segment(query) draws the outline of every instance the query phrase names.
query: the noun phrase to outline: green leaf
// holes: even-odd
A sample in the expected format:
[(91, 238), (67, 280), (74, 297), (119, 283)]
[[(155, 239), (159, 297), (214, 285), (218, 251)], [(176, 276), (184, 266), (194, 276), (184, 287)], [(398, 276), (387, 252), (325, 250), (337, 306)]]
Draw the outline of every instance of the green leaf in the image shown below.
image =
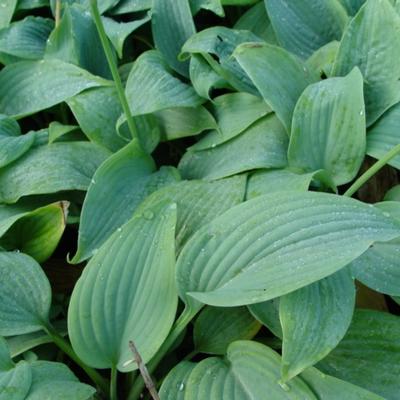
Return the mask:
[(30, 257), (22, 253), (1, 251), (0, 254), (0, 270), (2, 278), (0, 282), (0, 335), (8, 336), (34, 332), (42, 329), (47, 324), (51, 301), (51, 289), (48, 280), (38, 263)]
[(118, 4), (113, 8), (110, 10), (110, 14), (116, 15), (147, 10), (151, 8), (152, 6), (152, 0), (120, 0)]
[(286, 156), (288, 143), (288, 138), (283, 126), (275, 116), (271, 115), (263, 118), (252, 125), (239, 135), (228, 141), (219, 145), (206, 150), (196, 151), (188, 150), (181, 159), (179, 166), (182, 176), (188, 179), (205, 179), (210, 180), (217, 179), (257, 168), (281, 168), (287, 166), (287, 160)]
[(24, 252), (34, 258), (37, 262), (42, 263), (50, 257), (56, 248), (63, 234), (66, 224), (66, 219), (69, 202), (58, 202), (38, 209), (23, 216), (10, 227), (5, 235), (0, 238), (0, 245), (8, 250), (16, 250)]
[(122, 108), (120, 104), (115, 87), (99, 87), (87, 90), (67, 100), (67, 103), (79, 124), (80, 128), (90, 140), (107, 148), (112, 151), (115, 151), (126, 145), (126, 141), (119, 137), (116, 130), (116, 123), (122, 112)]
[(355, 286), (349, 270), (346, 268), (324, 279), (281, 297), (279, 312), (283, 333), (282, 377), (286, 382), (307, 368), (317, 363), (336, 347), (345, 334), (351, 322), (355, 303)]
[(395, 201), (400, 202), (400, 185), (397, 185), (393, 187), (385, 194), (384, 200), (387, 201)]
[(241, 93), (232, 93), (220, 96), (213, 100), (212, 109), (217, 121), (219, 129), (211, 132), (190, 148), (193, 150), (201, 150), (214, 147), (229, 140), (238, 135), (255, 122), (272, 111), (269, 107), (261, 98), (243, 92)]
[(381, 312), (366, 310), (357, 310), (354, 316), (353, 321), (347, 334), (339, 344), (319, 365), (323, 372), (352, 383), (379, 395), (388, 400), (397, 400), (399, 391), (400, 357), (400, 317)]
[(143, 25), (152, 19), (149, 13), (142, 18), (129, 22), (118, 22), (111, 18), (106, 17), (102, 17), (102, 21), (104, 25), (104, 28), (108, 37), (112, 43), (120, 59), (123, 55), (123, 49), (125, 40), (130, 34)]
[(159, 393), (161, 400), (184, 400), (185, 396), (185, 388), (187, 380), (190, 375), (196, 364), (188, 361), (182, 361), (172, 369), (170, 371), (167, 376), (164, 380), (161, 386)]
[[(332, 274), (342, 268), (363, 253), (376, 241), (387, 241), (398, 237), (400, 233), (400, 226), (377, 209), (353, 199), (324, 193), (308, 192), (280, 192), (265, 196), (260, 196), (232, 208), (200, 229), (184, 247), (178, 259), (177, 268), (177, 278), (179, 294), (189, 308), (195, 310), (201, 307), (199, 302), (219, 306), (231, 306), (251, 304), (269, 300), (308, 285)], [(320, 263), (323, 255), (324, 262)]]
[(49, 5), (49, 0), (18, 0), (17, 9), (18, 10), (29, 10), (37, 8), (44, 7)]
[(78, 4), (74, 4), (70, 6), (66, 5), (64, 9), (63, 16), (60, 23), (51, 34), (48, 40), (46, 51), (45, 58), (50, 60), (55, 59), (63, 61), (67, 63), (74, 64), (95, 75), (110, 79), (111, 75), (110, 71), (100, 39), (94, 22), (89, 12), (85, 11), (85, 8)]
[(43, 58), (47, 40), (54, 26), (53, 20), (39, 17), (28, 16), (23, 20), (12, 23), (10, 26), (0, 31), (0, 53), (4, 53), (22, 59), (27, 59), (38, 60)]
[(154, 40), (156, 47), (162, 54), (165, 60), (168, 62), (169, 66), (182, 75), (188, 77), (189, 75), (189, 66), (188, 62), (183, 63), (177, 59), (183, 45), (196, 31), (189, 4), (189, 0), (185, 0), (169, 2), (162, 0), (153, 0), (152, 13), (152, 31)]
[(8, 370), (14, 367), (14, 364), (11, 358), (10, 351), (6, 341), (3, 337), (0, 336), (0, 371), (3, 372)]
[(54, 193), (63, 190), (86, 190), (96, 169), (109, 155), (108, 151), (94, 144), (86, 142), (57, 142), (50, 145), (40, 146), (32, 149), (23, 156), (5, 168), (0, 169), (0, 202), (7, 203), (15, 203), (20, 197), (35, 194)]
[(280, 338), (284, 337), (283, 336), (282, 328), (279, 316), (279, 297), (271, 300), (259, 303), (253, 304), (248, 306), (249, 311), (251, 312), (254, 317), (270, 330), (276, 337)]
[(335, 188), (333, 183), (329, 181), (325, 171), (321, 170), (309, 173), (299, 174), (286, 169), (279, 169), (275, 170), (261, 170), (252, 174), (248, 180), (246, 199), (251, 199), (258, 196), (281, 191), (295, 191), (304, 192), (308, 190), (310, 185), (314, 179), (321, 181), (334, 190)]
[(315, 71), (321, 78), (328, 77), (332, 77), (332, 71), (334, 63), (336, 59), (340, 44), (338, 41), (332, 41), (314, 52), (306, 62), (307, 67), (311, 70)]
[(238, 46), (233, 55), (250, 78), (264, 99), (270, 106), (284, 125), (289, 133), (291, 124), (293, 111), (297, 101), (304, 89), (316, 79), (310, 73), (304, 64), (298, 59), (283, 49), (269, 44), (263, 44), (249, 43)]
[(138, 208), (138, 212), (144, 213), (148, 207), (153, 207), (158, 204), (164, 202), (176, 203), (178, 208), (178, 215), (176, 227), (176, 243), (178, 253), (184, 244), (199, 228), (212, 220), (225, 211), (243, 201), (246, 182), (246, 176), (236, 176), (231, 178), (223, 179), (214, 182), (196, 181), (184, 181), (174, 184), (169, 185), (155, 192), (146, 198)]
[(262, 325), (250, 314), (246, 307), (219, 308), (213, 307), (205, 307), (196, 320), (194, 324), (194, 332), (193, 330), (195, 350), (202, 353), (224, 355), (230, 343), (237, 340), (251, 340), (257, 333)]
[[(25, 334), (9, 337), (7, 338), (7, 342), (11, 355), (13, 358), (22, 354), (34, 348), (43, 344), (52, 343), (52, 339), (46, 332), (42, 331), (37, 331)], [(60, 321), (55, 321), (54, 324), (57, 328), (57, 331), (63, 336), (67, 336), (67, 325), (65, 319)]]
[[(251, 81), (232, 55), (235, 49), (239, 44), (247, 42), (262, 42), (262, 40), (251, 32), (232, 29), (220, 26), (216, 26), (204, 30), (192, 36), (184, 45), (179, 59), (185, 59), (194, 54), (198, 54), (203, 56), (215, 71), (219, 75), (237, 90), (251, 93), (257, 95), (258, 93)], [(214, 55), (214, 58), (209, 55)]]
[(335, 184), (340, 185), (350, 182), (357, 174), (365, 156), (366, 142), (365, 112), (363, 96), (363, 80), (360, 71), (356, 68), (347, 76), (343, 78), (330, 78), (318, 83), (309, 86), (299, 98), (294, 111), (288, 155), (289, 166), (307, 172), (324, 169), (330, 173)]
[(210, 93), (214, 88), (220, 88), (228, 86), (227, 82), (216, 72), (211, 67), (207, 62), (200, 54), (194, 54), (191, 56), (189, 69), (190, 79), (192, 83), (193, 87), (199, 96), (206, 98), (211, 100)]
[(30, 387), (32, 379), (32, 374), (30, 366), (26, 361), (20, 361), (19, 363), (10, 369), (2, 371), (0, 369), (0, 400), (25, 400)]
[[(398, 125), (400, 122), (400, 103), (392, 107), (386, 112), (382, 116), (369, 130), (367, 136), (367, 154), (377, 159), (379, 159), (385, 155), (389, 151), (400, 142), (400, 133), (398, 129)], [(388, 161), (388, 164), (400, 170), (400, 156), (398, 155)]]
[(340, 1), (344, 6), (349, 14), (350, 15), (354, 16), (365, 2), (367, 0), (340, 0)]
[[(400, 295), (400, 262), (399, 258), (400, 250), (400, 240), (396, 239), (385, 243), (377, 243), (356, 259), (351, 264), (351, 269), (355, 278), (367, 286), (378, 292), (396, 296)], [(394, 201), (387, 201), (375, 204), (375, 206), (382, 210), (386, 215), (394, 218), (395, 220), (400, 221), (400, 202)]]
[(58, 122), (59, 121), (54, 121), (49, 124), (48, 131), (49, 136), (48, 139), (48, 143), (50, 144), (58, 140), (63, 137), (65, 139), (66, 135), (79, 129), (79, 126), (75, 125), (64, 125)]
[(278, 40), (281, 45), (289, 51), (304, 59), (309, 57), (317, 50), (324, 45), (334, 40), (340, 40), (344, 29), (347, 23), (347, 13), (339, 0), (315, 0), (311, 3), (306, 0), (289, 1), (275, 0), (265, 0), (267, 11)]
[(347, 382), (322, 373), (315, 368), (309, 368), (300, 375), (302, 380), (306, 382), (307, 384), (319, 399), (328, 400), (346, 399), (347, 400), (384, 400), (382, 397), (351, 384)]
[(300, 378), (295, 378), (287, 385), (278, 383), (280, 378), (279, 372), (280, 366), (280, 359), (279, 355), (264, 345), (255, 342), (245, 341), (235, 341), (229, 347), (225, 359), (209, 358), (202, 361), (193, 369), (188, 378), (185, 393), (185, 400), (203, 399), (216, 400), (239, 399), (243, 400), (262, 399), (268, 392), (268, 397), (275, 400), (299, 399), (310, 400), (316, 400), (316, 398), (304, 382)]
[(87, 365), (97, 368), (117, 367), (121, 371), (130, 371), (137, 368), (128, 345), (129, 340), (133, 340), (145, 363), (151, 359), (165, 339), (173, 323), (177, 305), (177, 297), (175, 283), (175, 242), (176, 205), (163, 205), (152, 211), (148, 210), (143, 214), (137, 214), (125, 225), (116, 231), (90, 260), (74, 289), (69, 307), (68, 316), (69, 335), (74, 349), (78, 355)]
[(210, 11), (214, 13), (220, 17), (224, 17), (225, 13), (221, 3), (221, 0), (189, 0), (190, 5), (193, 16), (194, 15), (199, 11), (202, 9)]
[(171, 71), (158, 51), (151, 50), (144, 53), (137, 58), (129, 75), (126, 87), (126, 95), (132, 111), (133, 115), (145, 114), (164, 109), (176, 107), (197, 107), (204, 101), (196, 93), (193, 88), (173, 76)]
[(45, 361), (37, 361), (31, 364), (32, 372), (32, 384), (26, 399), (27, 400), (60, 399), (67, 400), (84, 400), (91, 399), (94, 393), (96, 392), (94, 388), (88, 385), (79, 382), (75, 375), (70, 371), (66, 365), (60, 363)]
[(234, 25), (234, 29), (244, 30), (248, 30), (250, 31), (267, 42), (273, 44), (277, 44), (276, 36), (269, 19), (265, 6), (262, 2), (257, 3), (243, 14)]
[(40, 61), (26, 61), (12, 64), (4, 68), (0, 73), (0, 113), (17, 117), (26, 116), (50, 107), (64, 101), (88, 88), (103, 85), (108, 85), (108, 82), (98, 77), (94, 76), (74, 65), (65, 63), (58, 60), (42, 60)]
[(6, 116), (0, 115), (0, 168), (4, 167), (17, 159), (29, 150), (32, 145), (34, 144), (36, 136), (36, 132), (31, 132), (24, 135), (21, 135), (18, 123), (14, 120)]
[(366, 110), (367, 126), (371, 125), (391, 106), (399, 101), (398, 88), (398, 80), (400, 76), (400, 64), (395, 56), (400, 53), (400, 18), (396, 13), (388, 0), (368, 0), (356, 15), (350, 22), (343, 35), (333, 72), (337, 76), (342, 76), (347, 74), (357, 65), (364, 76), (364, 90)]
[(151, 157), (145, 153), (141, 149), (137, 141), (133, 140), (132, 142), (106, 160), (98, 169), (94, 175), (90, 185), (83, 205), (79, 230), (78, 249), (76, 254), (72, 260), (73, 263), (78, 263), (91, 257), (115, 230), (130, 220), (137, 206), (146, 196), (160, 187), (177, 180), (173, 170), (167, 168), (154, 173), (155, 165)]
[(182, 108), (173, 108), (159, 111), (155, 113), (157, 119), (162, 131), (162, 139), (167, 141), (196, 135), (206, 130), (213, 129), (217, 129), (217, 124), (211, 113), (203, 106), (199, 106), (195, 108), (180, 107)]
[(2, 12), (0, 14), (0, 29), (8, 26), (12, 18), (17, 4), (17, 0), (2, 0), (1, 4), (0, 2), (0, 7), (2, 8)]

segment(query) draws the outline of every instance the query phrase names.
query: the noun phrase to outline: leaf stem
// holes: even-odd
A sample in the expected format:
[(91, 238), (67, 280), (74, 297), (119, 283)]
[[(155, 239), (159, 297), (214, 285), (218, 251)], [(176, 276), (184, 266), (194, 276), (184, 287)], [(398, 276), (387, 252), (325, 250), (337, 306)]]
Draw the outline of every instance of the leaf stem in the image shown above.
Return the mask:
[(55, 9), (55, 27), (57, 28), (59, 26), (61, 14), (61, 0), (56, 0)]
[[(177, 339), (196, 314), (198, 312), (193, 312), (189, 309), (185, 308), (180, 316), (173, 326), (169, 334), (153, 358), (149, 362), (147, 365), (148, 372), (151, 374), (156, 368), (165, 355), (166, 355)], [(127, 400), (138, 400), (143, 390), (145, 385), (143, 379), (138, 378), (135, 382), (128, 396)]]
[(393, 158), (400, 153), (400, 143), (394, 147), (381, 158), (359, 177), (347, 190), (343, 195), (350, 197), (355, 193), (373, 176), (382, 168)]
[(98, 8), (97, 4), (97, 0), (90, 0), (91, 10), (92, 15), (100, 38), (108, 63), (115, 85), (120, 102), (128, 124), (129, 129), (133, 138), (138, 138), (137, 129), (129, 106), (118, 70), (117, 65), (114, 59), (110, 44), (107, 37), (101, 18)]
[(45, 330), (55, 344), (66, 354), (78, 365), (82, 368), (91, 379), (104, 393), (108, 393), (109, 387), (107, 380), (102, 377), (97, 371), (89, 367), (80, 359), (72, 348), (70, 344), (56, 331), (52, 325), (48, 324), (46, 325)]
[(116, 400), (118, 399), (117, 394), (117, 369), (114, 365), (111, 370), (111, 375), (110, 394), (110, 399), (112, 400)]

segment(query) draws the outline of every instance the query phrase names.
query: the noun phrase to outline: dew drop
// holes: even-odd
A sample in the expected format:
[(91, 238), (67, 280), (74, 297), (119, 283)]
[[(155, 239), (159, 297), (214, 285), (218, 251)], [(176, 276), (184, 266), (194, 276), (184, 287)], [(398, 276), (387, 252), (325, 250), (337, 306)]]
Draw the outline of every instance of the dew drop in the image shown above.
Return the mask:
[(147, 210), (145, 212), (144, 210), (143, 217), (148, 220), (149, 220), (153, 219), (154, 215), (155, 214), (151, 211)]
[(183, 391), (184, 390), (184, 386), (185, 386), (183, 382), (181, 383), (180, 383), (179, 387), (179, 391)]
[(278, 383), (282, 389), (286, 392), (289, 392), (290, 390), (290, 389), (289, 385), (285, 383), (280, 380), (279, 379)]

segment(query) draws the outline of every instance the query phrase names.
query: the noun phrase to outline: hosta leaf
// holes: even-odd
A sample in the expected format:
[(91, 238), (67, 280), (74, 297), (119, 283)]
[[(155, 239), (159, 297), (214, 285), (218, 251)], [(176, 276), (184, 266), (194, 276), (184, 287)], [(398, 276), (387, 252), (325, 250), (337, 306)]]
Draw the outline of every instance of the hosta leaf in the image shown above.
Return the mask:
[(17, 6), (17, 10), (28, 10), (42, 7), (50, 5), (49, 4), (49, 0), (19, 0)]
[[(352, 199), (324, 193), (306, 192), (280, 192), (271, 195), (261, 196), (234, 207), (200, 229), (185, 246), (180, 255), (177, 266), (177, 279), (180, 296), (189, 308), (197, 309), (201, 306), (198, 302), (219, 306), (230, 306), (250, 304), (265, 301), (293, 291), (330, 275), (342, 268), (363, 253), (374, 241), (389, 241), (400, 235), (400, 226), (377, 209)], [(325, 260), (321, 264), (322, 255)]]
[(213, 112), (216, 118), (218, 124), (219, 130), (215, 130), (211, 132), (190, 148), (194, 150), (201, 150), (214, 147), (229, 140), (242, 132), (256, 121), (271, 112), (269, 106), (260, 98), (250, 94), (244, 92), (240, 93), (233, 93), (220, 96), (213, 100)]
[(228, 86), (227, 82), (216, 72), (211, 67), (203, 57), (198, 54), (193, 54), (190, 60), (190, 64), (189, 69), (190, 79), (194, 88), (198, 95), (202, 97), (207, 99), (211, 99), (210, 94), (211, 90), (215, 88), (219, 88)]
[(279, 384), (280, 358), (278, 354), (262, 344), (248, 341), (235, 341), (229, 347), (225, 359), (215, 358), (208, 358), (197, 364), (188, 377), (185, 392), (185, 400), (221, 400), (236, 399), (247, 400), (264, 398), (267, 393), (270, 398), (276, 400), (298, 399), (311, 400), (316, 400), (316, 398), (304, 382), (300, 378), (295, 378), (287, 385)]
[[(251, 126), (239, 135), (230, 140), (215, 147), (209, 149), (198, 151), (188, 150), (182, 158), (179, 164), (179, 168), (184, 178), (191, 179), (206, 179), (210, 180), (217, 179), (257, 168), (281, 168), (287, 166), (287, 160), (286, 155), (288, 143), (288, 138), (283, 126), (275, 116), (271, 115), (263, 118)], [(247, 156), (251, 153), (251, 157)]]
[(0, 335), (0, 371), (3, 372), (13, 368), (14, 364), (12, 361), (9, 349), (6, 340), (2, 337)]
[(248, 30), (252, 32), (259, 37), (268, 42), (272, 44), (277, 44), (277, 40), (268, 16), (265, 6), (263, 2), (259, 2), (252, 7), (246, 12), (241, 16), (234, 26), (235, 29), (244, 30)]
[(283, 49), (269, 44), (255, 44), (249, 43), (238, 46), (233, 55), (250, 78), (264, 99), (270, 106), (290, 133), (290, 129), (292, 116), (295, 105), (300, 95), (306, 87), (316, 79), (310, 73), (304, 64), (298, 59)]
[(122, 112), (117, 93), (115, 87), (99, 87), (87, 90), (67, 100), (67, 103), (79, 124), (80, 127), (87, 137), (92, 141), (114, 151), (118, 150), (126, 144), (126, 141), (118, 136), (116, 130), (116, 123)]
[(189, 108), (185, 107), (179, 108), (173, 108), (159, 111), (155, 114), (162, 131), (162, 139), (167, 141), (189, 136), (194, 136), (206, 130), (217, 128), (217, 124), (211, 113), (203, 106), (199, 106), (195, 108)]
[(0, 113), (20, 117), (48, 108), (65, 100), (88, 88), (108, 84), (108, 82), (98, 77), (94, 76), (74, 65), (65, 63), (58, 60), (42, 60), (40, 61), (26, 61), (12, 64), (4, 68), (0, 73)]
[[(395, 296), (400, 295), (400, 240), (396, 239), (386, 243), (377, 243), (356, 259), (351, 264), (351, 269), (355, 278), (367, 286), (379, 292)], [(386, 201), (381, 203), (377, 203), (375, 206), (382, 210), (387, 215), (389, 215), (400, 222), (400, 202), (394, 201)]]
[(48, 131), (48, 143), (50, 144), (58, 140), (65, 140), (68, 136), (66, 136), (70, 133), (75, 131), (79, 129), (79, 126), (75, 125), (66, 125), (62, 124), (57, 121), (54, 121), (49, 124)]
[(113, 8), (110, 11), (110, 13), (116, 15), (134, 12), (146, 10), (150, 9), (152, 6), (152, 0), (120, 0), (118, 4)]
[(347, 74), (357, 65), (364, 76), (364, 90), (366, 110), (367, 125), (370, 125), (391, 106), (399, 101), (398, 88), (398, 82), (400, 75), (400, 65), (396, 56), (400, 51), (400, 18), (394, 11), (392, 6), (388, 0), (368, 0), (356, 15), (350, 22), (343, 35), (333, 72), (337, 76), (342, 76)]
[(355, 303), (355, 286), (348, 269), (344, 269), (324, 279), (281, 297), (279, 310), (283, 333), (282, 376), (285, 382), (319, 361), (335, 348), (346, 332), (351, 322)]
[(171, 71), (158, 51), (151, 50), (144, 53), (136, 60), (129, 75), (126, 87), (126, 95), (131, 107), (133, 115), (145, 114), (168, 108), (177, 107), (195, 107), (201, 104), (203, 101), (196, 93), (193, 88), (173, 76)]
[(144, 17), (130, 22), (119, 22), (107, 17), (102, 17), (102, 19), (106, 33), (112, 43), (118, 54), (119, 58), (122, 58), (123, 52), (124, 43), (126, 39), (130, 34), (143, 25), (148, 22), (151, 18), (150, 14), (146, 14)]
[(151, 157), (142, 151), (137, 141), (133, 140), (132, 142), (106, 160), (99, 168), (94, 175), (82, 208), (81, 221), (79, 229), (78, 250), (72, 261), (74, 263), (78, 263), (92, 256), (115, 230), (130, 220), (137, 206), (146, 196), (160, 187), (176, 180), (173, 170), (165, 169), (153, 174), (155, 165)]
[(17, 0), (2, 0), (0, 4), (2, 11), (0, 14), (0, 29), (8, 26), (11, 20), (15, 10), (17, 4)]
[(177, 305), (177, 299), (175, 283), (175, 254), (174, 241), (176, 217), (176, 205), (163, 205), (152, 211), (148, 210), (143, 214), (137, 214), (125, 225), (114, 233), (92, 258), (87, 265), (73, 292), (68, 313), (68, 325), (70, 338), (75, 351), (86, 364), (96, 368), (108, 368), (115, 366), (121, 371), (129, 371), (138, 368), (132, 361), (132, 355), (128, 345), (129, 340), (133, 340), (145, 363), (154, 355), (167, 336), (174, 319)]
[(208, 10), (213, 12), (217, 15), (221, 17), (225, 17), (225, 13), (221, 3), (221, 0), (189, 0), (192, 13), (194, 16), (201, 9)]
[(319, 365), (322, 371), (334, 376), (352, 383), (379, 395), (388, 400), (397, 400), (399, 391), (400, 357), (400, 318), (383, 312), (364, 310), (358, 310), (354, 316), (353, 321), (347, 334), (339, 344)]
[(303, 381), (305, 381), (319, 399), (328, 400), (346, 399), (347, 400), (384, 400), (383, 398), (375, 394), (350, 383), (322, 373), (315, 368), (307, 368), (300, 376)]
[(6, 336), (22, 334), (41, 330), (48, 320), (48, 316), (51, 302), (51, 289), (48, 281), (40, 266), (30, 257), (21, 253), (1, 251), (0, 254), (0, 270), (2, 278), (0, 282), (0, 334)]
[(84, 400), (91, 399), (96, 390), (93, 387), (79, 382), (75, 375), (70, 371), (66, 365), (60, 363), (44, 361), (37, 361), (31, 364), (32, 372), (32, 384), (28, 394), (25, 400), (61, 399), (66, 400)]
[(65, 229), (67, 213), (69, 202), (58, 202), (38, 209), (25, 215), (11, 226), (7, 233), (0, 238), (0, 245), (8, 250), (19, 250), (31, 256), (39, 263), (43, 262), (51, 256), (58, 244)]
[(13, 23), (7, 28), (0, 30), (0, 53), (5, 53), (9, 55), (23, 59), (30, 59), (37, 60), (42, 58), (43, 56), (47, 40), (54, 25), (52, 20), (39, 17), (35, 17), (29, 16), (23, 20)]
[(35, 194), (52, 193), (63, 190), (86, 190), (96, 169), (108, 156), (109, 152), (97, 145), (85, 142), (60, 142), (44, 146), (40, 146), (32, 149), (22, 157), (5, 168), (0, 169), (0, 202), (13, 203), (23, 196)]
[(163, 55), (169, 66), (181, 74), (187, 77), (189, 76), (188, 70), (189, 66), (188, 62), (183, 63), (177, 59), (183, 45), (196, 31), (189, 4), (189, 0), (184, 0), (171, 2), (167, 2), (163, 0), (153, 0), (152, 13), (152, 31), (154, 40), (156, 47)]
[(196, 181), (184, 181), (174, 184), (169, 185), (155, 192), (146, 198), (138, 208), (138, 212), (144, 212), (149, 207), (154, 207), (156, 204), (167, 201), (171, 203), (176, 203), (178, 207), (178, 215), (176, 229), (177, 250), (179, 251), (187, 240), (203, 225), (211, 221), (216, 217), (235, 205), (243, 201), (246, 182), (245, 176), (236, 176), (231, 178), (218, 180), (214, 182)]
[(261, 170), (251, 175), (248, 180), (246, 198), (249, 199), (262, 195), (282, 191), (298, 191), (303, 192), (308, 190), (311, 183), (314, 179), (319, 180), (326, 184), (334, 190), (334, 185), (329, 180), (325, 171), (321, 170), (309, 173), (299, 174), (287, 169), (277, 169), (275, 170)]
[(366, 0), (340, 0), (340, 1), (345, 7), (349, 14), (350, 15), (355, 15), (358, 11), (360, 7), (364, 4)]
[[(204, 30), (194, 35), (184, 44), (180, 58), (184, 59), (190, 55), (195, 54), (200, 54), (205, 58), (212, 68), (236, 89), (240, 91), (248, 92), (257, 95), (257, 91), (252, 83), (246, 74), (237, 62), (232, 56), (235, 49), (239, 44), (247, 42), (262, 42), (262, 40), (251, 32), (232, 29), (220, 26), (216, 26)], [(209, 55), (214, 55), (214, 58)]]
[(280, 44), (289, 51), (303, 58), (307, 58), (312, 55), (315, 51), (324, 45), (334, 40), (340, 40), (344, 28), (347, 22), (347, 13), (339, 0), (315, 0), (311, 3), (306, 0), (295, 1), (279, 0), (265, 0), (265, 4), (273, 27)]
[(196, 320), (194, 326), (194, 340), (195, 350), (199, 352), (211, 354), (219, 354), (224, 355), (230, 343), (237, 340), (248, 340), (253, 338), (257, 333), (262, 325), (250, 314), (246, 307), (233, 307), (229, 308), (205, 307)]
[[(400, 103), (394, 106), (387, 111), (383, 115), (371, 128), (368, 132), (367, 139), (367, 154), (377, 159), (379, 159), (385, 155), (389, 151), (400, 142), (400, 133), (398, 129), (398, 125), (400, 122)], [(400, 169), (400, 156), (398, 155), (387, 162), (389, 164), (398, 169)]]
[(188, 361), (182, 361), (169, 372), (167, 376), (164, 380), (161, 386), (159, 394), (161, 400), (184, 400), (185, 396), (185, 388), (187, 380), (190, 375), (196, 364)]
[(393, 201), (400, 202), (400, 185), (396, 185), (388, 191), (385, 195), (384, 200), (387, 201)]
[(365, 156), (366, 141), (365, 112), (363, 96), (363, 80), (360, 71), (356, 68), (346, 78), (330, 78), (310, 86), (304, 91), (296, 105), (293, 116), (292, 128), (288, 153), (289, 166), (308, 172), (323, 169), (327, 170), (332, 176), (334, 183), (338, 185), (347, 183), (355, 177)]
[(283, 336), (282, 328), (279, 316), (279, 297), (271, 300), (260, 303), (253, 304), (248, 306), (249, 310), (255, 318), (268, 328), (273, 334), (279, 338), (282, 338)]
[(307, 59), (306, 64), (309, 69), (315, 71), (319, 76), (323, 78), (332, 76), (332, 69), (339, 49), (340, 43), (337, 41), (332, 41), (319, 49), (315, 52)]
[(21, 361), (11, 369), (4, 371), (0, 371), (0, 400), (25, 400), (31, 384), (32, 378), (32, 374), (30, 366), (26, 361)]
[(69, 63), (74, 64), (91, 73), (107, 78), (111, 78), (111, 75), (104, 51), (100, 41), (96, 27), (90, 13), (85, 11), (84, 7), (78, 4), (74, 4), (65, 6), (61, 21), (58, 26), (51, 34), (48, 41), (45, 57), (47, 59), (57, 59)]
[(32, 132), (22, 135), (18, 124), (15, 120), (0, 114), (0, 169), (18, 158), (26, 152), (35, 142), (36, 133)]

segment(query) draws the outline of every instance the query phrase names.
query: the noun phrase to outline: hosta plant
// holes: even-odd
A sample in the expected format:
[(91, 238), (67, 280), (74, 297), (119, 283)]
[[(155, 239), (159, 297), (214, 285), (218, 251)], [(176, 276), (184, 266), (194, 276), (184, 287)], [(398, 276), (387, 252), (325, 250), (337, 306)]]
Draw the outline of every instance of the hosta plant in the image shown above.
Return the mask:
[(398, 182), (400, 163), (400, 6), (399, 0), (0, 0), (0, 400), (160, 399), (165, 400), (399, 400), (400, 392), (400, 188)]

